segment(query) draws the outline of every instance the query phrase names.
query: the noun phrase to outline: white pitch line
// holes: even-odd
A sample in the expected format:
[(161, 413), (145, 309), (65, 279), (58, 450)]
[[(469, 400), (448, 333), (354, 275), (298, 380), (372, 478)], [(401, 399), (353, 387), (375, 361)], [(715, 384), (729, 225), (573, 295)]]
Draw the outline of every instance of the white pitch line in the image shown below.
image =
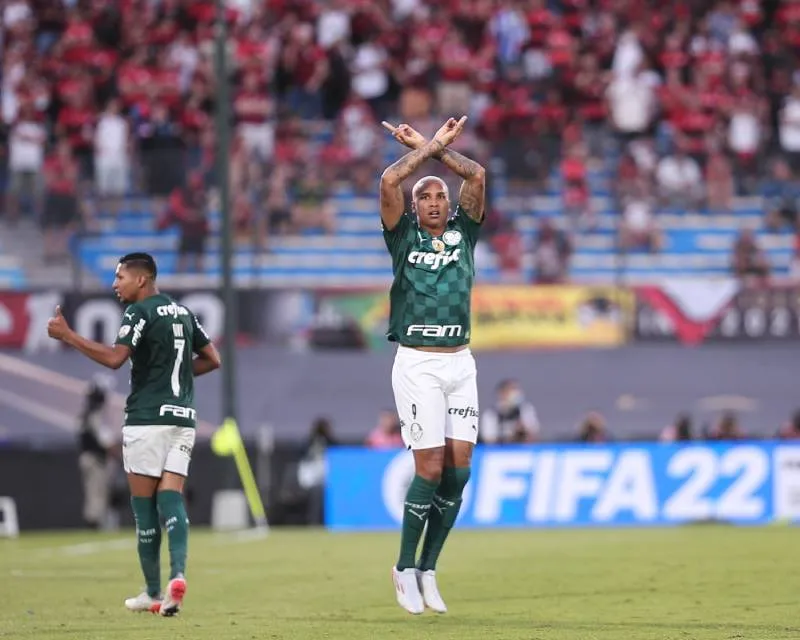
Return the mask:
[[(54, 547), (43, 547), (32, 551), (39, 556), (50, 557), (60, 555), (73, 557), (94, 555), (106, 552), (129, 550), (136, 547), (136, 540), (134, 535), (128, 537), (94, 542), (93, 541)], [(269, 529), (265, 527), (257, 527), (243, 530), (228, 532), (221, 532), (214, 535), (213, 540), (216, 545), (241, 544), (266, 539), (269, 533)]]
[(87, 542), (69, 545), (50, 547), (43, 547), (35, 550), (36, 555), (47, 557), (51, 557), (55, 555), (76, 556), (87, 556), (112, 551), (126, 550), (135, 548), (136, 544), (136, 540), (130, 537), (94, 542)]
[(66, 546), (61, 548), (61, 552), (65, 555), (74, 556), (91, 555), (108, 551), (126, 550), (136, 547), (136, 540), (130, 537), (100, 542), (89, 542)]

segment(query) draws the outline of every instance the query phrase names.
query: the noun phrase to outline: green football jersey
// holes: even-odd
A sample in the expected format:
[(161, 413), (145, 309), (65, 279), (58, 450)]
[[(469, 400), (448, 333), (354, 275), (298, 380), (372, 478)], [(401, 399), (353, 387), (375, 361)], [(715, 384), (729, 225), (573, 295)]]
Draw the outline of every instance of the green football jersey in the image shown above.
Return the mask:
[(409, 346), (458, 346), (468, 344), (470, 337), (471, 292), (474, 278), (474, 251), (481, 224), (475, 222), (458, 206), (441, 236), (433, 236), (419, 226), (415, 216), (404, 214), (392, 230), (383, 229), (384, 238), (392, 259), (394, 280), (390, 292), (390, 312), (388, 340)]
[(194, 377), (192, 369), (193, 354), (209, 344), (210, 339), (192, 312), (164, 294), (157, 294), (139, 302), (129, 305), (125, 310), (116, 342), (131, 348), (131, 362), (130, 393), (126, 401), (125, 425), (168, 425), (190, 427), (196, 427), (196, 411), (194, 405)]

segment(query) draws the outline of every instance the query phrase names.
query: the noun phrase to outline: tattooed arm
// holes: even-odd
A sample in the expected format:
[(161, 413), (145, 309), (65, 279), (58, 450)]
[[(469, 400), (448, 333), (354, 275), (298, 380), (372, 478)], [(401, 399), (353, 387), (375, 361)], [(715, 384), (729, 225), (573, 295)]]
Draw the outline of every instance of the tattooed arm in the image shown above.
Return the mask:
[(385, 229), (390, 230), (396, 226), (404, 212), (404, 199), (401, 187), (402, 182), (418, 169), (423, 163), (435, 154), (444, 150), (446, 145), (436, 138), (405, 155), (384, 170), (380, 183), (380, 213)]
[(466, 214), (476, 222), (481, 222), (484, 215), (485, 187), (485, 170), (482, 165), (450, 149), (445, 149), (433, 156), (446, 166), (463, 179), (459, 195), (459, 203)]
[[(448, 148), (442, 148), (431, 156), (437, 159), (463, 179), (459, 197), (459, 203), (467, 215), (476, 222), (481, 223), (484, 215), (485, 185), (485, 169), (478, 163)], [(425, 137), (407, 124), (402, 124), (396, 127), (385, 121), (381, 124), (402, 144), (416, 151), (421, 150), (425, 145), (429, 144)], [(433, 139), (443, 141), (446, 147), (459, 135), (467, 119), (465, 115), (458, 121), (452, 118), (437, 132)]]

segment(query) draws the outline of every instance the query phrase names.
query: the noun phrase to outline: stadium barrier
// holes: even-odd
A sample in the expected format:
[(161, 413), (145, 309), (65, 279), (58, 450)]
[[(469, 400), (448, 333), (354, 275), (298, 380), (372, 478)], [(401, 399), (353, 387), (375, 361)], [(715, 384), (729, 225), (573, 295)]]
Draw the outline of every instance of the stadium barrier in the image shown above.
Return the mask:
[(776, 283), (766, 286), (743, 286), (739, 280), (731, 279), (704, 280), (700, 279), (677, 279), (650, 286), (634, 287), (636, 302), (633, 334), (637, 341), (660, 341), (696, 344), (709, 342), (722, 343), (800, 341), (800, 286)]
[[(78, 528), (83, 527), (82, 512), (82, 481), (79, 468), (77, 448), (68, 446), (48, 446), (41, 443), (4, 443), (0, 440), (0, 496), (8, 496), (15, 504), (19, 531)], [(249, 456), (255, 472), (271, 525), (293, 525), (322, 524), (318, 514), (315, 521), (310, 519), (309, 494), (297, 480), (297, 468), (303, 454), (303, 445), (278, 441), (270, 455), (261, 454), (256, 441), (247, 442)], [(205, 526), (214, 524), (214, 496), (222, 492), (241, 489), (233, 460), (215, 455), (208, 440), (198, 440), (193, 451), (191, 470), (187, 485), (188, 515), (194, 525)], [(126, 481), (120, 465), (116, 465), (111, 484), (111, 502), (119, 517), (120, 526), (131, 528), (133, 524)], [(0, 528), (4, 519), (0, 513)]]
[[(123, 306), (110, 290), (96, 293), (64, 292), (56, 290), (0, 292), (0, 348), (30, 352), (37, 352), (59, 349), (58, 345), (47, 337), (46, 327), (56, 305), (60, 305), (67, 320), (76, 331), (92, 339), (106, 343), (114, 342), (122, 318)], [(280, 321), (275, 318), (276, 308), (286, 303), (286, 293), (276, 291), (238, 290), (235, 297), (239, 333), (257, 338), (268, 339), (271, 331), (280, 329)], [(220, 339), (224, 325), (224, 305), (218, 290), (189, 288), (185, 289), (164, 289), (165, 293), (173, 295), (177, 301), (188, 306), (198, 317), (213, 340)]]
[[(575, 347), (613, 347), (630, 341), (661, 341), (695, 344), (706, 342), (734, 343), (800, 340), (800, 286), (774, 284), (768, 287), (746, 288), (738, 281), (724, 278), (715, 280), (689, 279), (665, 280), (656, 285), (629, 288), (570, 285), (534, 286), (480, 285), (474, 289), (471, 343), (475, 350)], [(385, 337), (390, 303), (387, 290), (242, 289), (235, 294), (239, 334), (257, 342), (281, 343), (306, 341), (311, 348), (390, 349)], [(86, 293), (44, 290), (36, 291), (0, 291), (0, 348), (37, 352), (59, 348), (46, 334), (46, 323), (56, 305), (60, 305), (70, 324), (86, 336), (105, 342), (114, 341), (123, 309), (110, 291)], [(192, 308), (214, 340), (220, 337), (224, 323), (224, 306), (217, 289), (176, 287), (164, 290)]]
[[(475, 350), (515, 348), (584, 347), (613, 347), (626, 342), (629, 324), (634, 308), (633, 293), (616, 287), (567, 285), (537, 286), (479, 285), (473, 291), (472, 308), (471, 347)], [(363, 343), (373, 348), (387, 348), (385, 335), (388, 324), (389, 306), (387, 292), (383, 290), (366, 292), (323, 292), (318, 295), (318, 316), (330, 324), (351, 327), (355, 324), (362, 331)]]
[[(477, 447), (473, 460), (473, 470), (459, 518), (461, 527), (563, 527), (672, 525), (714, 521), (740, 524), (761, 525), (773, 522), (800, 521), (800, 445), (766, 441), (751, 441), (734, 444), (698, 444), (532, 445)], [(410, 451), (377, 451), (360, 448), (329, 449), (325, 517), (326, 527), (336, 530), (369, 530), (396, 529), (401, 521), (405, 491), (413, 475), (413, 459)]]
[[(611, 347), (624, 343), (635, 306), (632, 292), (613, 287), (555, 286), (487, 286), (477, 286), (474, 292), (471, 344), (475, 350), (550, 347)], [(386, 290), (350, 291), (241, 289), (236, 294), (238, 331), (258, 341), (285, 342), (302, 336), (314, 347), (389, 349), (385, 336), (388, 324), (389, 302)], [(56, 305), (60, 305), (67, 319), (81, 334), (106, 343), (113, 342), (121, 319), (122, 307), (111, 293), (79, 293), (52, 291), (0, 292), (0, 347), (32, 352), (58, 348), (46, 335), (46, 323)], [(213, 339), (219, 338), (224, 324), (224, 307), (217, 291), (199, 289), (177, 290), (166, 289), (195, 312)]]

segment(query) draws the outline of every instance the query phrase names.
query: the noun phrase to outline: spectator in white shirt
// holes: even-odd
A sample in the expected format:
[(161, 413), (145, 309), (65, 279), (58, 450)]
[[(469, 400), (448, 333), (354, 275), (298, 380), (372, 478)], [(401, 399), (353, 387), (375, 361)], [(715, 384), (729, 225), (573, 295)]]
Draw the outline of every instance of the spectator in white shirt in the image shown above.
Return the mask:
[(498, 61), (503, 69), (515, 66), (520, 61), (524, 45), (529, 37), (529, 30), (524, 13), (513, 3), (507, 0), (501, 0), (500, 5), (488, 25), (488, 30), (495, 42)]
[(44, 152), (47, 134), (44, 124), (37, 118), (33, 109), (27, 105), (21, 109), (9, 133), (9, 163), (10, 183), (6, 198), (6, 209), (9, 220), (13, 225), (18, 220), (20, 200), (23, 195), (31, 201), (34, 216), (38, 218), (41, 213), (43, 201), (43, 177), (42, 170), (44, 159)]
[(372, 156), (379, 141), (375, 117), (367, 102), (356, 94), (352, 92), (340, 113), (338, 121), (338, 125), (343, 132), (350, 153), (355, 160), (367, 160)]
[(651, 252), (658, 252), (662, 245), (662, 237), (654, 215), (653, 200), (650, 196), (648, 183), (642, 179), (636, 183), (631, 195), (624, 199), (622, 220), (620, 224), (620, 244), (624, 249), (629, 250), (645, 249)]
[(698, 207), (703, 197), (702, 175), (700, 167), (694, 159), (686, 154), (679, 145), (674, 154), (666, 156), (659, 161), (656, 172), (656, 179), (659, 197), (662, 202), (671, 206), (681, 206)]
[(317, 41), (320, 47), (326, 50), (338, 42), (348, 40), (351, 32), (351, 19), (346, 4), (343, 0), (331, 0), (329, 4), (321, 9), (317, 21)]
[(758, 44), (743, 22), (737, 19), (737, 25), (733, 32), (728, 39), (728, 50), (731, 56), (737, 57), (742, 56), (756, 56), (759, 52)]
[(25, 23), (32, 20), (33, 16), (29, 3), (25, 0), (10, 0), (6, 5), (3, 12), (3, 25), (6, 30), (13, 32), (23, 27)]
[(3, 59), (2, 82), (0, 86), (0, 105), (3, 121), (7, 124), (13, 123), (18, 115), (19, 103), (17, 91), (26, 74), (26, 66), (24, 50), (18, 46), (10, 46), (7, 50)]
[(391, 0), (392, 14), (392, 18), (400, 23), (405, 20), (421, 8), (421, 4), (420, 0)]
[(779, 115), (779, 128), (778, 135), (781, 147), (785, 154), (796, 177), (800, 169), (800, 84), (796, 84), (793, 88), (792, 92), (786, 99)]
[(627, 143), (646, 134), (653, 118), (656, 103), (654, 90), (657, 82), (652, 73), (643, 66), (635, 73), (616, 76), (609, 85), (606, 92), (608, 100), (612, 124), (623, 141)]
[(741, 195), (753, 193), (755, 177), (758, 173), (756, 164), (759, 151), (762, 143), (763, 133), (759, 101), (754, 95), (744, 95), (738, 99), (731, 112), (728, 133), (728, 145), (734, 156), (734, 166), (738, 191)]
[(193, 75), (200, 61), (200, 54), (197, 46), (193, 44), (188, 33), (182, 30), (168, 48), (167, 59), (171, 67), (177, 68), (179, 72), (181, 93), (186, 93), (190, 87)]
[(381, 43), (375, 40), (365, 42), (358, 47), (350, 63), (350, 69), (352, 74), (351, 85), (354, 93), (368, 102), (373, 110), (376, 120), (380, 121), (389, 116), (386, 112), (385, 97), (389, 89), (389, 77), (387, 69), (389, 58), (386, 50)]
[(108, 205), (114, 214), (118, 211), (121, 200), (129, 189), (130, 163), (130, 135), (128, 122), (120, 113), (120, 103), (113, 98), (108, 103), (104, 112), (100, 117), (96, 128), (94, 140), (95, 156), (95, 173), (97, 193), (102, 200), (106, 200)]
[(615, 77), (630, 77), (636, 75), (637, 71), (640, 67), (644, 60), (644, 52), (640, 42), (638, 31), (638, 27), (634, 27), (622, 33), (618, 39), (613, 58), (612, 65), (612, 70)]

